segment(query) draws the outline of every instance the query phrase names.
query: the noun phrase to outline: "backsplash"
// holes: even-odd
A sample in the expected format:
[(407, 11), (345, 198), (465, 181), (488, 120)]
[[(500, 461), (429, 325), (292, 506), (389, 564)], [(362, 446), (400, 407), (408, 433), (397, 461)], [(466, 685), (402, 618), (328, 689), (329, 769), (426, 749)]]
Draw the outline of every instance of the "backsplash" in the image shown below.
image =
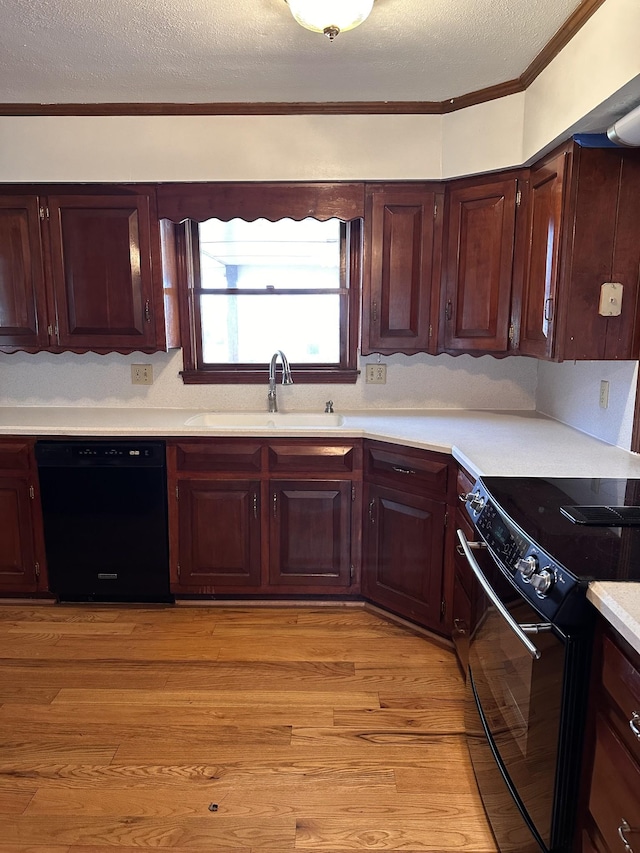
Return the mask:
[[(638, 362), (583, 362), (547, 363), (528, 358), (457, 357), (420, 355), (380, 357), (381, 363), (387, 365), (387, 383), (379, 386), (364, 382), (364, 365), (378, 362), (378, 355), (361, 358), (360, 367), (363, 372), (355, 385), (306, 385), (278, 386), (279, 408), (284, 411), (323, 411), (326, 400), (332, 399), (335, 412), (370, 409), (442, 408), (537, 411), (611, 444), (630, 449)], [(182, 408), (226, 411), (267, 409), (267, 371), (263, 385), (183, 385), (179, 375), (183, 363), (180, 349), (168, 353), (120, 355), (72, 354), (0, 355), (0, 406), (46, 406)], [(152, 364), (154, 381), (152, 386), (132, 386), (130, 364)], [(599, 389), (601, 379), (609, 381), (609, 408), (599, 408)]]
[[(267, 404), (267, 371), (263, 385), (183, 385), (179, 373), (182, 368), (181, 350), (174, 350), (168, 353), (121, 355), (72, 354), (0, 355), (0, 406), (66, 406), (192, 408), (219, 410), (263, 410)], [(355, 385), (295, 385), (278, 387), (279, 406), (282, 410), (323, 411), (326, 400), (333, 399), (335, 411), (400, 408), (446, 408), (534, 410), (537, 375), (536, 361), (528, 359), (458, 356), (398, 355), (380, 359), (387, 367), (387, 383), (383, 385), (366, 384), (362, 374)], [(155, 383), (150, 386), (131, 385), (130, 365), (134, 363), (152, 364)], [(366, 356), (359, 366), (378, 361), (378, 356)]]
[[(634, 361), (616, 362), (588, 362), (539, 363), (536, 407), (538, 411), (606, 442), (628, 450), (631, 444), (638, 364)], [(609, 393), (608, 406), (605, 410), (599, 406), (600, 380), (609, 381)]]

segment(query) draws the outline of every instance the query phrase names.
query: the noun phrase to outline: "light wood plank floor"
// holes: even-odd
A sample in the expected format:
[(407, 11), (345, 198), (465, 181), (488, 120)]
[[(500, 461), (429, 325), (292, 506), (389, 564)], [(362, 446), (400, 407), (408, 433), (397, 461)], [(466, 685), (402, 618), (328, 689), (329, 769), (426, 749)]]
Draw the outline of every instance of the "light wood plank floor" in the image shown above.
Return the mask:
[(0, 853), (92, 853), (160, 848), (182, 853), (207, 850), (211, 853), (401, 851), (405, 853), (494, 853), (495, 849), (477, 793), (463, 737), (463, 685), (451, 650), (362, 609), (325, 607), (157, 607), (1, 605), (0, 610)]

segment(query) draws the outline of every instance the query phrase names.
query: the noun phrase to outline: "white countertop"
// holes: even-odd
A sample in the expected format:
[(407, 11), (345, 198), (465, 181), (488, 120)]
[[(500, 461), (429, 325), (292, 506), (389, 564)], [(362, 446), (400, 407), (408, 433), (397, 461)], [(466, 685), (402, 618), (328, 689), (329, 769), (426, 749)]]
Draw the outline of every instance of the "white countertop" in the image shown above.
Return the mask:
[(512, 476), (631, 477), (640, 478), (640, 456), (607, 444), (534, 412), (508, 412), (453, 410), (408, 410), (343, 412), (344, 423), (341, 427), (317, 428), (280, 428), (234, 427), (214, 428), (187, 426), (185, 422), (199, 410), (171, 409), (20, 407), (0, 408), (0, 435), (103, 436), (207, 436), (318, 437), (327, 438), (365, 437), (451, 454), (473, 474)]
[[(341, 427), (316, 428), (198, 427), (185, 424), (199, 410), (111, 408), (0, 407), (0, 435), (149, 437), (220, 436), (352, 438), (363, 437), (452, 454), (454, 458), (475, 475), (640, 478), (640, 456), (607, 444), (534, 412), (510, 412), (451, 410), (410, 410), (341, 412), (345, 420)], [(640, 650), (640, 584), (607, 582), (591, 584), (589, 599), (634, 648)]]
[(596, 608), (636, 651), (640, 652), (640, 583), (624, 582), (595, 582), (590, 585), (587, 594), (588, 598)]

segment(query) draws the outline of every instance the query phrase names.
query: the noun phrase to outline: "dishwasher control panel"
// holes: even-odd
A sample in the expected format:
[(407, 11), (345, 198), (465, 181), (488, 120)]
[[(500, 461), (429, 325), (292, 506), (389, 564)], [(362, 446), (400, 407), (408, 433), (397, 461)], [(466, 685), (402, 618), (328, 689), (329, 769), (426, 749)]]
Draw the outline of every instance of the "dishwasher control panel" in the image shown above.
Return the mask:
[(165, 466), (165, 442), (158, 441), (76, 440), (43, 440), (36, 442), (35, 449), (36, 459), (39, 467), (68, 467), (119, 466), (161, 467)]

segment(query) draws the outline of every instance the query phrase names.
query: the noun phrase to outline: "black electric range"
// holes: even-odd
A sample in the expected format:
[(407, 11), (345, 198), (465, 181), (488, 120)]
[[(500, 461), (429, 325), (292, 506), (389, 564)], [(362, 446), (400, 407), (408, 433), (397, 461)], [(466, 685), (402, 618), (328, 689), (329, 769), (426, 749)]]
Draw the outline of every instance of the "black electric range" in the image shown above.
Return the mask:
[(519, 588), (546, 618), (556, 622), (572, 623), (579, 618), (580, 598), (584, 599), (590, 581), (640, 581), (640, 480), (604, 478), (488, 477), (478, 480), (467, 504), (467, 509), (479, 532), (497, 559)]
[(482, 799), (501, 853), (568, 853), (573, 850), (591, 659), (596, 613), (585, 593), (592, 580), (640, 581), (640, 480), (497, 477), (481, 477), (463, 499), (476, 531), (471, 543), (460, 529), (457, 536), (468, 564), (476, 603), (469, 634), (465, 723), (469, 751)]

